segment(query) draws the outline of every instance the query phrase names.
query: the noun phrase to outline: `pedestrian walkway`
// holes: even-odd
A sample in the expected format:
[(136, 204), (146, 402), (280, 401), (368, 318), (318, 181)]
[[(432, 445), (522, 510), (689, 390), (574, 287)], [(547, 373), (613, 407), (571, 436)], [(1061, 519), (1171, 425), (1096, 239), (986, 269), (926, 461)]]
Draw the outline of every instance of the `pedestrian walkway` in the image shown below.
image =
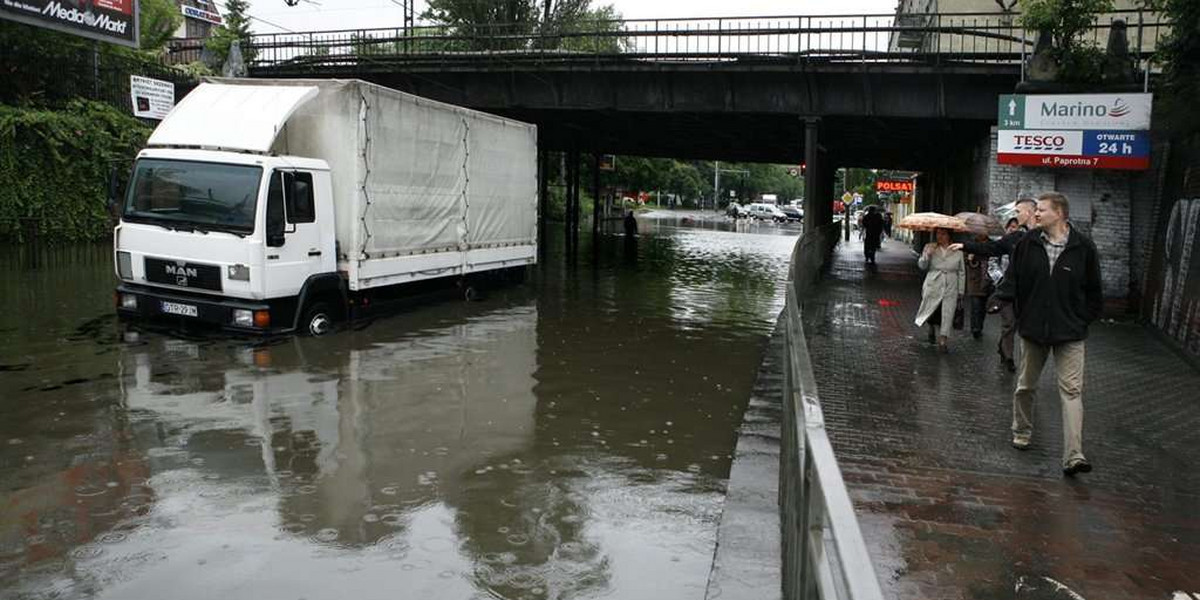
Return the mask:
[(999, 319), (989, 315), (983, 339), (974, 341), (966, 330), (950, 340), (950, 354), (939, 354), (912, 321), (919, 302), (922, 277), (910, 246), (889, 239), (877, 256), (878, 266), (864, 266), (861, 242), (843, 243), (836, 252), (831, 271), (804, 305), (805, 327), (827, 425), (885, 593), (893, 599), (1006, 599), (1169, 600), (1178, 592), (1200, 591), (1200, 374), (1138, 324), (1106, 322), (1094, 325), (1088, 342), (1084, 405), (1084, 449), (1097, 470), (1068, 479), (1061, 474), (1061, 416), (1051, 368), (1044, 371), (1035, 408), (1033, 448), (1023, 453), (1009, 447), (1013, 376), (1003, 369), (996, 354)]

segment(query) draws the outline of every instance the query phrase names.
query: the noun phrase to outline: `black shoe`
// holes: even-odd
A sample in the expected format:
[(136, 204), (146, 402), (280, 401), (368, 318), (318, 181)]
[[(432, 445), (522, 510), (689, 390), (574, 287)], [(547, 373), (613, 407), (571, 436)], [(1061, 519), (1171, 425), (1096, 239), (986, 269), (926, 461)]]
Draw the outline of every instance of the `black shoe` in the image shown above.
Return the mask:
[(1077, 473), (1087, 473), (1092, 471), (1092, 465), (1085, 459), (1080, 458), (1071, 460), (1063, 469), (1064, 476), (1073, 476)]
[(1004, 365), (1007, 370), (1011, 373), (1016, 373), (1017, 369), (1015, 363), (1013, 359), (1004, 359)]
[(972, 331), (972, 335), (974, 339), (979, 340), (982, 336), (982, 332), (980, 331)]

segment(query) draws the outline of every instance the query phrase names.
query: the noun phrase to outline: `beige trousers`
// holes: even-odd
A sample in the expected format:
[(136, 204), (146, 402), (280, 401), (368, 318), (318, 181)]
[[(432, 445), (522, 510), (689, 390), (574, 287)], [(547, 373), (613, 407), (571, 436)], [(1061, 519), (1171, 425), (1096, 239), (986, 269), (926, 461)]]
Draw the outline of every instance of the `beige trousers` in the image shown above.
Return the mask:
[(1082, 447), (1082, 431), (1083, 415), (1082, 396), (1085, 362), (1085, 347), (1083, 341), (1069, 342), (1053, 345), (1042, 345), (1020, 337), (1021, 353), (1017, 385), (1014, 394), (1012, 432), (1015, 438), (1029, 439), (1032, 435), (1032, 414), (1037, 385), (1047, 358), (1053, 353), (1058, 388), (1062, 409), (1063, 433), (1063, 466), (1073, 459), (1084, 458)]

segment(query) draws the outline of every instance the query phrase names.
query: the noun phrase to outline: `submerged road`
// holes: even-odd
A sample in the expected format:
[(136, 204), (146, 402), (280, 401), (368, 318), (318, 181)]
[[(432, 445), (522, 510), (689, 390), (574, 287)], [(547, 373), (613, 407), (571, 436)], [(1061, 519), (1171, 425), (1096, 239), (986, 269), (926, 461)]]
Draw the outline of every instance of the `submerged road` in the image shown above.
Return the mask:
[(111, 317), (112, 268), (106, 247), (62, 250), (39, 256), (37, 268), (17, 253), (0, 255), (0, 471), (0, 598), (154, 598), (433, 598), (703, 598), (736, 435), (776, 315), (797, 228), (701, 221), (663, 214), (644, 217), (635, 247), (612, 235), (600, 242), (598, 267), (590, 266), (591, 241), (585, 239), (578, 266), (568, 268), (554, 250), (528, 284), (495, 292), (479, 302), (444, 301), (416, 306), (401, 314), (320, 339), (289, 339), (263, 344), (126, 331)]

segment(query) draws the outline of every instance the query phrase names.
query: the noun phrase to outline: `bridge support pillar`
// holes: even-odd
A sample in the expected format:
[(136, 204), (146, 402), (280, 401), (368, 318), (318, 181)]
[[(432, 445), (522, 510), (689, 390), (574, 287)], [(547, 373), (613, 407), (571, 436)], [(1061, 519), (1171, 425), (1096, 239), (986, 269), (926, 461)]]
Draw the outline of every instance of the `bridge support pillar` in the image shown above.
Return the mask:
[(819, 170), (822, 166), (819, 156), (819, 132), (820, 118), (806, 118), (804, 148), (805, 155), (804, 198), (804, 229), (806, 233), (815, 229), (819, 224), (820, 199), (825, 194), (825, 190), (820, 189), (820, 174)]
[(543, 150), (538, 150), (538, 248), (540, 257), (544, 259), (547, 249), (547, 228), (549, 197), (549, 153)]
[(593, 246), (595, 249), (600, 231), (601, 210), (600, 191), (600, 153), (593, 154), (592, 167), (592, 196), (593, 200), (592, 225)]

